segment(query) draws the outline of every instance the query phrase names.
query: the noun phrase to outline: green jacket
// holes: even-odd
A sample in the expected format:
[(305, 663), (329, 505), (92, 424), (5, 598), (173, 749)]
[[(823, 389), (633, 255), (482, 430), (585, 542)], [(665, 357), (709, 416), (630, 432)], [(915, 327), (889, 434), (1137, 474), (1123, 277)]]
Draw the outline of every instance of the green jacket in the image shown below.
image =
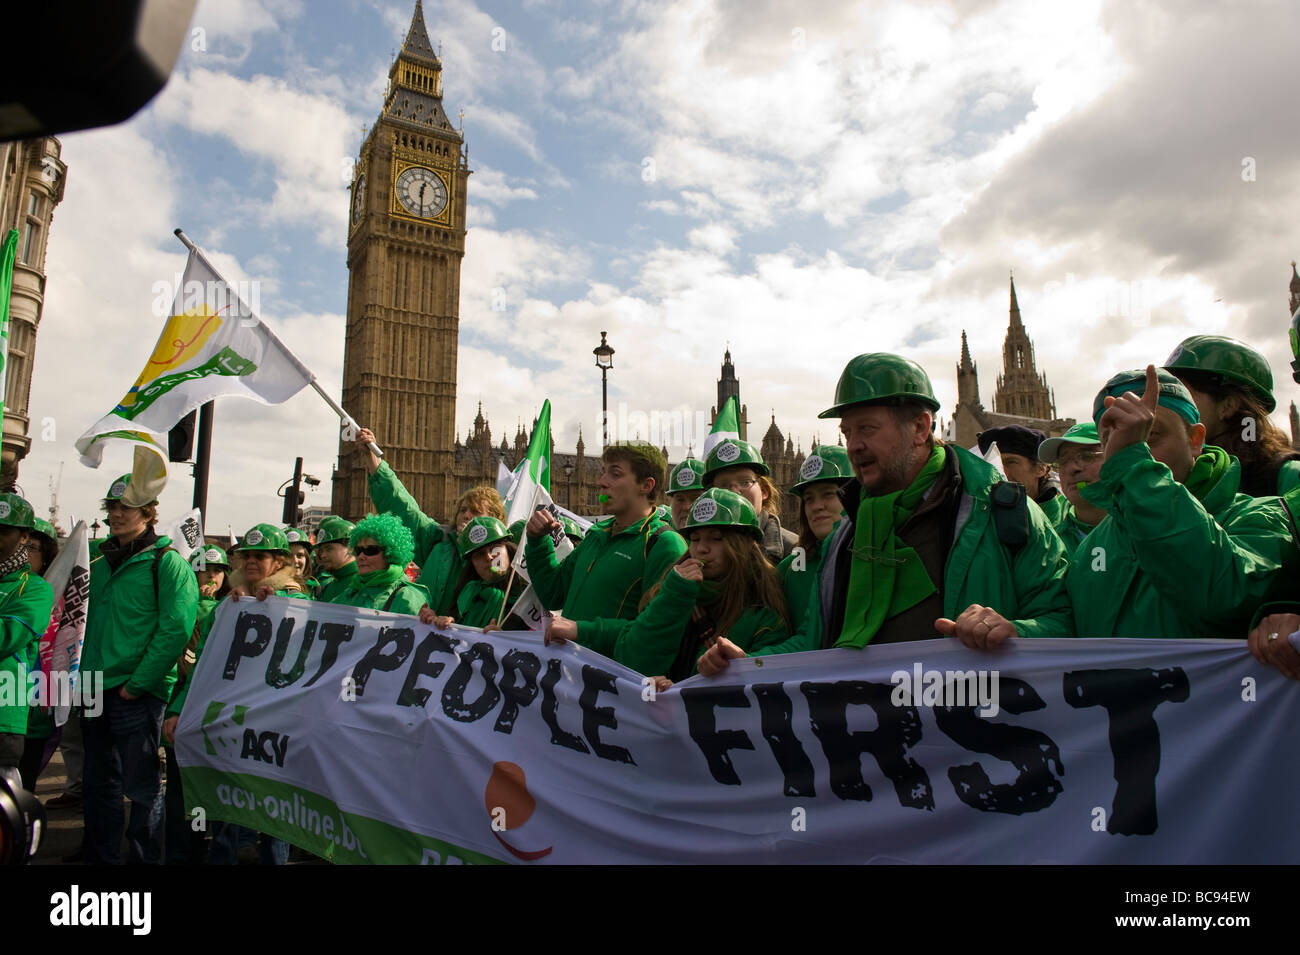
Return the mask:
[[(428, 603), (428, 593), (423, 586), (410, 582), (404, 573), (395, 580), (380, 579), (359, 583), (359, 575), (354, 575), (349, 586), (337, 594), (330, 602), (334, 604), (384, 611), (398, 614), (417, 615), (422, 607)], [(393, 599), (389, 604), (390, 595)]]
[[(170, 539), (162, 536), (150, 547), (129, 558), (113, 572), (100, 551), (105, 541), (92, 542), (89, 607), (80, 670), (84, 671), (103, 670), (105, 691), (125, 685), (128, 692), (137, 695), (146, 693), (167, 701), (176, 680), (176, 661), (191, 636), (197, 616), (198, 588), (195, 574), (184, 557), (169, 548)], [(157, 561), (157, 593), (154, 582), (154, 562)]]
[[(477, 579), (470, 579), (457, 595), (455, 618), (457, 623), (470, 627), (484, 627), (496, 619), (501, 612), (505, 588)], [(528, 585), (517, 574), (512, 585), (510, 598), (504, 602), (507, 613)]]
[[(668, 675), (682, 649), (683, 638), (701, 594), (701, 584), (682, 577), (669, 569), (659, 591), (639, 616), (617, 632), (603, 631), (587, 646), (646, 676)], [(728, 632), (716, 634), (726, 637), (749, 653), (781, 641), (788, 637), (788, 628), (779, 615), (765, 606), (746, 607)], [(697, 672), (692, 660), (691, 673)], [(702, 646), (695, 658), (704, 652)]]
[(1046, 501), (1039, 503), (1040, 508), (1048, 519), (1049, 523), (1054, 526), (1059, 523), (1070, 508), (1069, 500), (1059, 491)]
[(1102, 465), (1099, 481), (1083, 489), (1083, 496), (1109, 512), (1071, 559), (1067, 580), (1077, 634), (1084, 637), (1241, 638), (1247, 634), (1252, 616), (1260, 604), (1289, 593), (1300, 559), (1281, 500), (1275, 497), (1255, 498), (1239, 493), (1240, 463), (1234, 458), (1225, 474), (1199, 500), (1175, 479), (1167, 466), (1153, 458), (1147, 445), (1142, 443), (1124, 447)]
[(1085, 524), (1078, 520), (1074, 508), (1067, 501), (1067, 505), (1060, 517), (1053, 526), (1065, 546), (1068, 557), (1072, 557), (1083, 540), (1094, 528)]
[[(38, 643), (48, 628), (53, 605), (53, 591), (45, 580), (31, 572), (29, 564), (0, 579), (0, 697), (0, 733), (26, 735), (28, 730), (28, 672), (39, 668)], [(6, 700), (11, 692), (14, 698), (11, 703)]]
[(670, 521), (656, 508), (645, 518), (611, 536), (612, 518), (596, 523), (562, 562), (557, 560), (550, 535), (526, 539), (526, 555), (529, 579), (544, 608), (552, 611), (562, 609), (565, 617), (577, 621), (578, 643), (595, 648), (614, 638), (637, 615), (642, 593), (660, 579), (686, 553), (687, 543), (673, 528)]
[(801, 556), (800, 551), (793, 552), (778, 564), (778, 572), (783, 583), (792, 621), (797, 624), (802, 621), (817, 584), (822, 560), (821, 542), (813, 553), (803, 553), (804, 566), (798, 570), (793, 569), (794, 561)]
[(358, 573), (355, 560), (351, 560), (340, 568), (329, 575), (321, 574), (321, 586), (317, 598), (320, 602), (334, 602), (335, 598), (345, 590)]
[(387, 462), (381, 461), (376, 472), (369, 477), (368, 483), (371, 497), (377, 511), (394, 515), (409, 529), (415, 541), (414, 561), (422, 568), (418, 582), (430, 595), (429, 605), (437, 614), (451, 613), (455, 603), (455, 587), (464, 565), (456, 546), (456, 535), (450, 527), (440, 525), (422, 512), (418, 504), (402, 484)]
[[(952, 620), (973, 603), (989, 606), (1014, 623), (1020, 637), (1072, 637), (1072, 614), (1064, 577), (1068, 563), (1065, 548), (1036, 502), (1027, 500), (1028, 541), (1013, 552), (1000, 542), (988, 491), (1003, 478), (994, 467), (978, 456), (949, 443), (947, 453), (955, 454), (962, 484), (954, 540), (946, 559), (942, 593), (944, 616)], [(838, 638), (838, 626), (830, 621), (837, 576), (847, 577), (861, 486), (854, 480), (845, 486), (847, 516), (823, 543), (818, 585), (814, 590), (798, 632), (778, 645), (761, 648), (754, 655), (801, 651), (832, 647)]]

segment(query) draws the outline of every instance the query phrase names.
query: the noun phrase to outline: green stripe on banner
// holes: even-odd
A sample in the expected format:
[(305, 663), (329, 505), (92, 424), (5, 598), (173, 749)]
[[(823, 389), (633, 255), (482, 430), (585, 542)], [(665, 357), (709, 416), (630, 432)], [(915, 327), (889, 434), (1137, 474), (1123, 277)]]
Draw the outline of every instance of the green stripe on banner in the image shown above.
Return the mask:
[(341, 811), (334, 801), (294, 785), (247, 774), (230, 773), (203, 767), (183, 767), (181, 773), (187, 813), (202, 807), (207, 821), (229, 822), (271, 835), (337, 864), (507, 864), (501, 860), (368, 817)]

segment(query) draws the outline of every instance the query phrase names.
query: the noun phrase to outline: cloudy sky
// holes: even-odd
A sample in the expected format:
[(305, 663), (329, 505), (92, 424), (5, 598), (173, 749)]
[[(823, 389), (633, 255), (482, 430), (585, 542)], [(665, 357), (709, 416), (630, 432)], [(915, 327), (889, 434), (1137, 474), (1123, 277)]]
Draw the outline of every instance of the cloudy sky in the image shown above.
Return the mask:
[[(1272, 363), (1281, 409), (1300, 392), (1289, 378), (1286, 301), (1291, 259), (1300, 254), (1300, 127), (1293, 121), (1300, 6), (1284, 2), (899, 2), (794, 4), (762, 0), (431, 2), (423, 4), (429, 33), (441, 50), (446, 113), (463, 117), (470, 158), (469, 227), (462, 277), (457, 431), (468, 429), (480, 400), (497, 442), (551, 398), (558, 449), (599, 434), (600, 380), (590, 352), (605, 329), (616, 352), (610, 383), (611, 415), (690, 421), (714, 402), (722, 352), (729, 341), (756, 441), (771, 419), (801, 444), (834, 437), (834, 423), (816, 420), (846, 359), (864, 351), (900, 351), (928, 368), (947, 417), (955, 402), (960, 330), (968, 330), (986, 407), (1001, 363), (1009, 271), (1014, 270), (1023, 317), (1063, 416), (1086, 417), (1096, 388), (1115, 370), (1163, 360), (1182, 337), (1198, 332), (1233, 334), (1264, 352)], [(332, 392), (340, 391), (348, 273), (345, 258), (351, 162), (381, 106), (387, 70), (412, 18), (412, 0), (201, 0), (186, 48), (166, 89), (126, 125), (62, 137), (69, 178), (51, 232), (30, 415), (56, 422), (54, 441), (35, 433), (19, 484), (43, 511), (50, 477), (63, 461), (60, 514), (90, 517), (111, 479), (129, 467), (128, 451), (111, 452), (99, 472), (81, 466), (72, 442), (120, 399), (147, 359), (162, 324), (152, 313), (153, 287), (184, 268), (184, 249), (170, 233), (180, 225), (230, 278), (259, 282), (261, 314)], [(328, 504), (338, 421), (311, 391), (275, 408), (232, 399), (217, 405), (209, 531), (279, 519), (278, 488), (299, 454), (323, 483), (307, 503)], [(163, 516), (186, 509), (193, 489), (188, 467), (174, 464)], [(675, 456), (701, 437), (695, 431), (668, 437)]]

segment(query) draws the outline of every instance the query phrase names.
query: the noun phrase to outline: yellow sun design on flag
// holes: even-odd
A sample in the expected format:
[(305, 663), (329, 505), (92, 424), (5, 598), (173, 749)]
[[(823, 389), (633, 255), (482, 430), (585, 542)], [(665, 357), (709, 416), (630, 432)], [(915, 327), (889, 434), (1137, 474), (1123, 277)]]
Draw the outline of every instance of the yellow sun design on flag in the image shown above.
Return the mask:
[(145, 368), (118, 406), (123, 409), (130, 408), (135, 402), (137, 394), (142, 387), (154, 381), (162, 375), (183, 365), (200, 352), (208, 340), (222, 324), (222, 318), (206, 306), (170, 317)]

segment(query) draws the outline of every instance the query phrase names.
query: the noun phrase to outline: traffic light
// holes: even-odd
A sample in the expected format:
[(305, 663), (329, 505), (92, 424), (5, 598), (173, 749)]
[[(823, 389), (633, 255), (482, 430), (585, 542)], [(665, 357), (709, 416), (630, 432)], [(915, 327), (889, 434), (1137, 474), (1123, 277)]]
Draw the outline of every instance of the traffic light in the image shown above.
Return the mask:
[(173, 462), (187, 462), (191, 460), (196, 426), (197, 409), (184, 416), (168, 433), (168, 461)]
[(282, 516), (282, 522), (291, 527), (298, 527), (303, 521), (305, 516), (301, 506), (305, 503), (305, 493), (301, 490), (303, 458), (299, 457), (296, 461), (293, 479), (289, 487), (285, 492)]

